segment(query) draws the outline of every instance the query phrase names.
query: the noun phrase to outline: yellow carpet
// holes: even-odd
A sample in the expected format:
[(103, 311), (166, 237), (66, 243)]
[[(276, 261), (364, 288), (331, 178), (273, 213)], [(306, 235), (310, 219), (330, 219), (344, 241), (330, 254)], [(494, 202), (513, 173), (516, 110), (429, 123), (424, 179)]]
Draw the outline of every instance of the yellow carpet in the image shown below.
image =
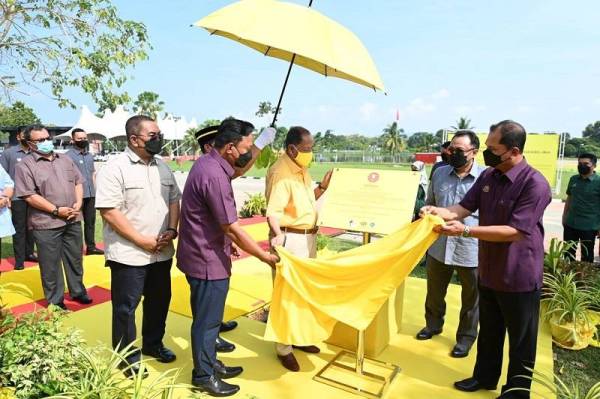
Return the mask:
[[(476, 399), (497, 397), (499, 392), (460, 393), (452, 388), (453, 382), (471, 375), (475, 357), (475, 350), (465, 359), (452, 359), (448, 354), (453, 345), (460, 304), (460, 287), (451, 284), (447, 293), (448, 313), (444, 333), (428, 341), (416, 341), (414, 336), (424, 323), (423, 317), (426, 283), (423, 279), (409, 278), (406, 284), (403, 326), (400, 334), (392, 337), (391, 344), (378, 359), (398, 364), (402, 370), (390, 389), (387, 398)], [(273, 344), (262, 340), (265, 324), (242, 317), (237, 319), (239, 327), (223, 336), (237, 345), (237, 351), (219, 356), (226, 364), (243, 366), (245, 370), (241, 376), (229, 381), (241, 385), (242, 391), (235, 397), (244, 398), (255, 396), (261, 399), (351, 398), (358, 397), (314, 381), (312, 377), (334, 356), (338, 349), (329, 345), (321, 345), (323, 352), (318, 355), (308, 355), (299, 351), (297, 357), (302, 369), (299, 373), (286, 372), (275, 357)], [(191, 376), (191, 352), (189, 341), (190, 318), (170, 311), (167, 323), (167, 335), (164, 343), (176, 352), (178, 359), (174, 364), (164, 365), (153, 361), (149, 363), (151, 370), (163, 371), (171, 367), (182, 367), (183, 371), (178, 382), (189, 383)], [(110, 302), (70, 314), (66, 324), (82, 328), (89, 343), (99, 342), (110, 344)], [(547, 373), (552, 372), (553, 364), (551, 338), (547, 327), (542, 327), (538, 342), (538, 356), (536, 368)], [(541, 393), (543, 398), (552, 398), (551, 394), (534, 385), (534, 391)], [(176, 397), (187, 398), (190, 393), (183, 391)], [(500, 384), (505, 380), (506, 364)], [(174, 298), (181, 296), (181, 292), (174, 292)]]

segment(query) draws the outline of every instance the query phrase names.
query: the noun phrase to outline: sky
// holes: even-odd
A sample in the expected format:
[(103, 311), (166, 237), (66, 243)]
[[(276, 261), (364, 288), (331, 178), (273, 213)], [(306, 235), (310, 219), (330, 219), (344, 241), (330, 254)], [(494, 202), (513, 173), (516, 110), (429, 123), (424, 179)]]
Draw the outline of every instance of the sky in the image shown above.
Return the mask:
[[(284, 99), (279, 125), (302, 125), (314, 132), (330, 129), (337, 134), (377, 135), (399, 115), (399, 125), (407, 132), (434, 131), (451, 126), (461, 116), (469, 117), (478, 131), (486, 131), (491, 124), (504, 119), (513, 119), (522, 123), (529, 132), (568, 132), (578, 137), (587, 124), (600, 119), (600, 0), (491, 0), (487, 1), (465, 0), (314, 0), (313, 7), (353, 31), (370, 52), (386, 88), (387, 95), (340, 79), (328, 78), (298, 67), (293, 68)], [(277, 102), (287, 68), (286, 62), (264, 56), (239, 44), (189, 25), (233, 1), (229, 0), (145, 0), (114, 0), (121, 16), (146, 23), (153, 48), (148, 59), (128, 72), (132, 77), (124, 87), (134, 97), (141, 91), (156, 91), (170, 113), (190, 119), (221, 119), (230, 115), (252, 121), (257, 126), (266, 126), (271, 120), (254, 116), (260, 101)], [(79, 110), (61, 109), (47, 96), (39, 93), (20, 98), (32, 107), (45, 123), (70, 126), (78, 120)], [(73, 90), (73, 101), (96, 111), (96, 106), (88, 95)], [(306, 25), (289, 29), (310, 29)], [(293, 0), (301, 5), (308, 1)]]

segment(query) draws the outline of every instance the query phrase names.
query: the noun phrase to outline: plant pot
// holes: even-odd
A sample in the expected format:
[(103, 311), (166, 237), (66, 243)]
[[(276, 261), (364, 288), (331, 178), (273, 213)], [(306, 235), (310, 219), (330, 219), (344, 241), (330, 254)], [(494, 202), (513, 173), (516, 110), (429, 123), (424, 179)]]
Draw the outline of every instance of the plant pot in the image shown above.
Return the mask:
[(574, 350), (580, 350), (589, 346), (593, 338), (595, 331), (595, 327), (593, 323), (581, 322), (576, 325), (572, 323), (558, 323), (558, 317), (554, 316), (549, 320), (553, 340), (555, 344), (565, 349)]

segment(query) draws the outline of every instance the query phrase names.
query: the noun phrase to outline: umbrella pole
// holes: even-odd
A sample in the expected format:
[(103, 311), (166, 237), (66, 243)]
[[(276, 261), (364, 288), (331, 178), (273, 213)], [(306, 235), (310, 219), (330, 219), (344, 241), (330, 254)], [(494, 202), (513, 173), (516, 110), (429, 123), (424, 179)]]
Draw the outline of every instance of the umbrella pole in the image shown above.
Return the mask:
[[(295, 60), (296, 54), (293, 54), (287, 73), (281, 93), (277, 104), (272, 123), (271, 122), (271, 127), (275, 127), (275, 124), (277, 120), (278, 113), (279, 113), (282, 100), (288, 81), (291, 71), (293, 65)], [(310, 0), (308, 5), (309, 9), (312, 6), (313, 0)]]

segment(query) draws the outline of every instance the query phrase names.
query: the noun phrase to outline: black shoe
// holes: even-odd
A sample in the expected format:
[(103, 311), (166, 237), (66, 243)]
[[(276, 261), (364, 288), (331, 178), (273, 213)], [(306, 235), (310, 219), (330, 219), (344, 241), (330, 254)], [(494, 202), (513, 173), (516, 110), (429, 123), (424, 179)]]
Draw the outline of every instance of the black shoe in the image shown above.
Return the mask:
[(211, 396), (224, 397), (233, 395), (239, 391), (240, 387), (237, 385), (230, 384), (221, 380), (218, 376), (211, 376), (209, 380), (205, 382), (196, 381), (192, 377), (192, 385), (198, 389), (199, 391), (204, 392)]
[(142, 354), (148, 356), (156, 358), (157, 361), (163, 363), (170, 363), (176, 360), (176, 355), (172, 351), (162, 345), (156, 349), (142, 348)]
[(81, 304), (88, 305), (86, 304), (90, 304), (94, 301), (86, 294), (82, 294), (84, 295), (75, 296), (71, 298), (74, 301)]
[(456, 389), (461, 391), (468, 392), (474, 392), (480, 390), (496, 390), (497, 386), (495, 385), (484, 385), (480, 383), (475, 378), (472, 377), (456, 382), (455, 381), (454, 385)]
[[(123, 363), (119, 365), (119, 367), (125, 376), (130, 379), (134, 379), (140, 374), (141, 370), (139, 363), (133, 364), (134, 365), (130, 365), (127, 363)], [(149, 373), (145, 367), (142, 374), (142, 379), (148, 378), (149, 374)]]
[(224, 320), (221, 324), (219, 332), (227, 332), (232, 330), (236, 328), (238, 324), (236, 321), (230, 321), (226, 322)]
[(25, 260), (27, 261), (34, 262), (38, 262), (39, 260), (36, 254), (31, 254), (27, 256), (26, 256)]
[(418, 340), (428, 340), (432, 338), (433, 336), (438, 335), (442, 332), (442, 329), (433, 331), (429, 330), (426, 326), (422, 330), (417, 333), (416, 338)]
[(67, 311), (65, 310), (69, 310), (68, 309), (64, 303), (64, 302), (61, 301), (61, 302), (55, 304), (51, 304), (61, 309)]
[(88, 247), (86, 251), (86, 255), (103, 255), (105, 252), (102, 250), (95, 247)]
[(224, 365), (221, 361), (217, 360), (213, 367), (215, 373), (218, 377), (222, 379), (226, 379), (233, 378), (239, 375), (243, 372), (243, 368), (238, 366), (229, 367)]
[(450, 356), (456, 358), (463, 358), (468, 356), (470, 348), (465, 345), (457, 343), (452, 350)]
[(24, 264), (15, 264), (14, 269), (15, 270), (24, 270)]
[(231, 352), (235, 350), (235, 345), (225, 340), (219, 336), (218, 336), (216, 340), (216, 351), (219, 352), (224, 353)]

